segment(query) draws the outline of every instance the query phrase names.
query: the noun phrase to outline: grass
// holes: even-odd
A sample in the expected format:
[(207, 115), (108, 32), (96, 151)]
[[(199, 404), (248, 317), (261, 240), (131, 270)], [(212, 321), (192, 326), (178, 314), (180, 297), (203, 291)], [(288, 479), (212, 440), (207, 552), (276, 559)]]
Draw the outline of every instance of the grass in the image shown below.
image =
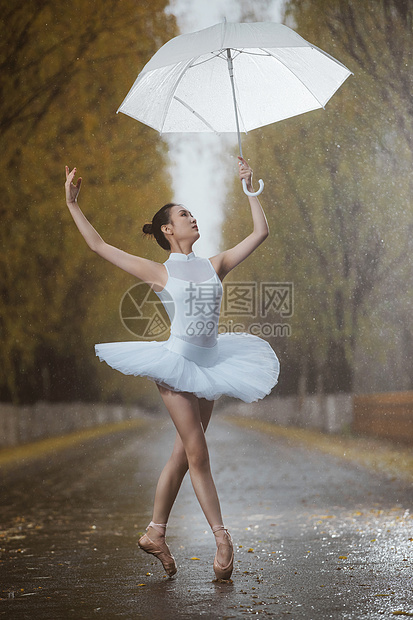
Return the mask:
[(247, 417), (224, 416), (226, 420), (239, 426), (264, 433), (275, 438), (280, 438), (296, 444), (300, 444), (363, 466), (391, 477), (398, 478), (413, 482), (413, 451), (411, 447), (401, 446), (382, 440), (371, 438), (327, 434), (317, 431), (292, 427), (283, 427), (276, 424)]
[(133, 420), (129, 420), (118, 423), (113, 423), (91, 428), (81, 430), (62, 436), (48, 438), (35, 442), (7, 448), (0, 450), (0, 467), (6, 467), (21, 462), (43, 457), (95, 438), (126, 430), (143, 427), (146, 423), (144, 420), (138, 419)]

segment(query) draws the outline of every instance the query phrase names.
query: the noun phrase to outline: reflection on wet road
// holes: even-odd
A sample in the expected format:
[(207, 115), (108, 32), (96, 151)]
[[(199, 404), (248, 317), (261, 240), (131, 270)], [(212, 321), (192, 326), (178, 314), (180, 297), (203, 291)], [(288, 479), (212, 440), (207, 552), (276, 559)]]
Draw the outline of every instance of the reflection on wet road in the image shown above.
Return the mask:
[(155, 484), (175, 434), (166, 416), (141, 429), (98, 438), (46, 458), (4, 470), (0, 486), (1, 510), (0, 617), (19, 619), (143, 618), (149, 620), (243, 618), (247, 616), (302, 619), (366, 619), (413, 615), (412, 548), (413, 544), (412, 491), (408, 482), (396, 481), (327, 455), (230, 424), (215, 416), (208, 432), (212, 465), (223, 509), (224, 521), (232, 534), (237, 552), (232, 583), (218, 583), (213, 580), (214, 541), (187, 478), (181, 490), (168, 527), (168, 541), (178, 563), (178, 574), (167, 580), (161, 566), (137, 548), (136, 540), (149, 521)]

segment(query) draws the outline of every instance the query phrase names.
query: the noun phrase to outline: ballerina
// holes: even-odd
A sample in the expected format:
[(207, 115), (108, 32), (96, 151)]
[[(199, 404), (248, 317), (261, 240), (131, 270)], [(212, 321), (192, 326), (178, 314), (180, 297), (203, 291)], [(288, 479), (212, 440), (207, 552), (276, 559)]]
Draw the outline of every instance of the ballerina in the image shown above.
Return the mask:
[[(222, 281), (229, 272), (245, 259), (265, 240), (269, 233), (267, 220), (257, 197), (248, 197), (253, 223), (253, 231), (235, 246), (208, 259), (196, 256), (191, 248), (200, 236), (196, 219), (188, 209), (179, 204), (168, 203), (155, 214), (151, 222), (143, 225), (143, 232), (154, 237), (161, 247), (171, 253), (164, 264), (127, 253), (105, 242), (79, 208), (78, 197), (82, 181), (81, 177), (74, 183), (76, 168), (71, 171), (66, 165), (66, 202), (75, 223), (91, 250), (115, 265), (148, 284), (162, 301), (171, 321), (171, 333), (167, 341), (102, 343), (95, 346), (96, 354), (111, 367), (125, 374), (145, 376), (155, 382), (176, 429), (176, 436), (172, 453), (161, 474), (156, 488), (152, 519), (138, 543), (142, 550), (157, 557), (170, 577), (177, 572), (176, 563), (165, 540), (168, 519), (184, 477), (188, 470), (194, 491), (215, 538), (217, 547), (213, 567), (217, 579), (230, 579), (233, 569), (234, 554), (231, 535), (223, 523), (219, 499), (211, 472), (205, 432), (210, 420), (215, 400), (224, 394), (249, 402), (264, 398), (278, 382), (279, 360), (267, 341), (247, 333), (218, 333), (219, 313), (223, 291)], [(247, 187), (252, 192), (252, 171), (245, 159), (239, 157), (239, 179), (246, 179)]]

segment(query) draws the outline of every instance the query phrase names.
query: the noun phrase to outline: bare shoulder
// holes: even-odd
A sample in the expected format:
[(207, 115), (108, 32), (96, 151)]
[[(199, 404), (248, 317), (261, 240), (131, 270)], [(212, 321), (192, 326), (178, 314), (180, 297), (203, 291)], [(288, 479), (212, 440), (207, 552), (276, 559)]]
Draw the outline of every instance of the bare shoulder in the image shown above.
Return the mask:
[(222, 252), (210, 258), (209, 259), (212, 265), (221, 281), (222, 281), (225, 276), (227, 273), (224, 268), (224, 256), (225, 252)]
[(154, 291), (158, 292), (163, 289), (166, 284), (168, 277), (166, 267), (161, 263), (142, 257), (133, 255), (108, 244), (104, 242), (101, 242), (95, 252), (113, 264), (148, 284)]
[(140, 270), (142, 275), (138, 277), (145, 282), (156, 292), (161, 291), (165, 286), (167, 282), (168, 278), (168, 273), (166, 268), (164, 264), (141, 257), (137, 257), (141, 263), (141, 268)]
[(209, 259), (218, 275), (222, 281), (227, 274), (244, 260), (265, 240), (268, 235), (255, 233), (253, 232), (246, 237), (234, 246), (216, 255)]

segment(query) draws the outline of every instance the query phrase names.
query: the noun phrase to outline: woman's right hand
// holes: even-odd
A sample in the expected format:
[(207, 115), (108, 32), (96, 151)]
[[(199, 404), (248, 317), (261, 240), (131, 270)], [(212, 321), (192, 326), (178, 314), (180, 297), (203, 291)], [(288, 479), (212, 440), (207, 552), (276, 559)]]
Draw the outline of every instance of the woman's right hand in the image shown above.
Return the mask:
[(66, 166), (66, 181), (65, 185), (66, 195), (66, 202), (68, 206), (71, 204), (77, 203), (77, 198), (80, 190), (82, 179), (80, 176), (76, 185), (73, 184), (73, 180), (76, 173), (76, 168), (69, 172), (69, 166)]

